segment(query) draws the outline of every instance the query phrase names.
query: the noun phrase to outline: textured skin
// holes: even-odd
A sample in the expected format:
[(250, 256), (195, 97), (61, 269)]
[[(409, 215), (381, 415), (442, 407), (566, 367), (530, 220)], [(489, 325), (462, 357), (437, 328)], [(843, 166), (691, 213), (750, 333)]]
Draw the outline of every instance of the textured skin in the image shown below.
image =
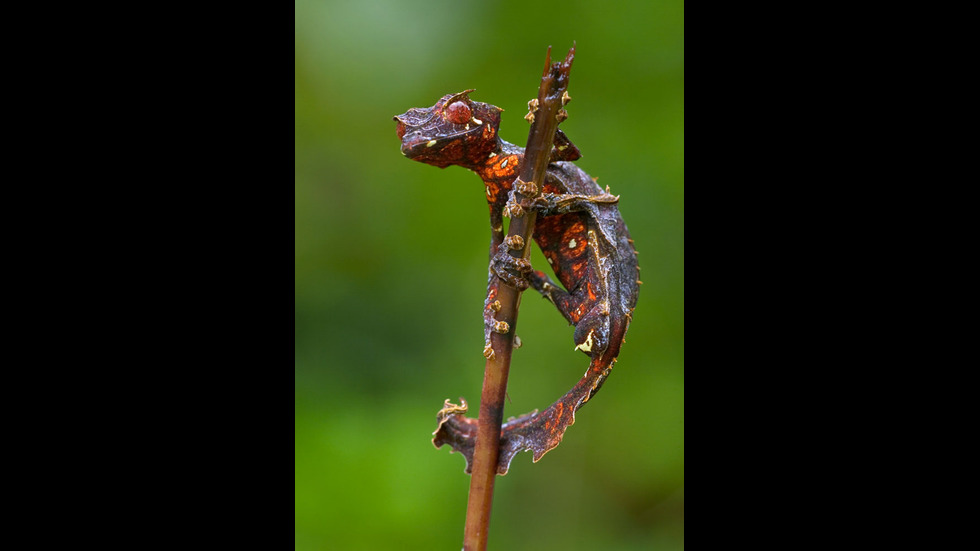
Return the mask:
[[(520, 451), (531, 450), (535, 462), (560, 443), (566, 427), (574, 422), (575, 412), (595, 394), (611, 371), (628, 328), (637, 299), (639, 270), (633, 243), (615, 204), (619, 201), (571, 162), (581, 157), (578, 150), (559, 129), (541, 194), (516, 206), (511, 192), (525, 154), (522, 148), (499, 139), (500, 108), (468, 99), (469, 90), (444, 96), (432, 108), (414, 109), (395, 117), (403, 154), (412, 159), (443, 168), (455, 164), (476, 172), (484, 182), (490, 213), (491, 237), (491, 266), (484, 309), (486, 354), (491, 355), (490, 338), (499, 304), (495, 302), (501, 280), (523, 289), (530, 285), (552, 302), (575, 329), (573, 338), (577, 348), (592, 358), (587, 372), (569, 392), (542, 412), (533, 412), (508, 421), (502, 427), (498, 472), (505, 475), (513, 458)], [(503, 231), (503, 216), (521, 209), (538, 211), (533, 237), (553, 269), (560, 285), (508, 254)], [(438, 415), (439, 424), (433, 441), (437, 448), (448, 443), (467, 460), (466, 472), (471, 472), (477, 420), (465, 417), (466, 403), (456, 406), (447, 401)], [(521, 275), (516, 277), (506, 269), (517, 270)]]

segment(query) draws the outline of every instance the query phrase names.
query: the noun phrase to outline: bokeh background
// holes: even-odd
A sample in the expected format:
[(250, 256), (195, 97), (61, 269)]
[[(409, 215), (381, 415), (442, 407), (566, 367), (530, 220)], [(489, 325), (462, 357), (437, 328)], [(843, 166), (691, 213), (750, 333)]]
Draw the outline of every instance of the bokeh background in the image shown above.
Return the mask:
[[(431, 444), (436, 412), (446, 398), (466, 397), (476, 416), (484, 368), (481, 315), (487, 272), (489, 232), (484, 190), (477, 176), (455, 166), (442, 170), (403, 158), (392, 118), (412, 107), (428, 107), (444, 94), (475, 88), (471, 98), (504, 107), (500, 135), (522, 146), (527, 139), (526, 102), (535, 95), (548, 44), (560, 59), (575, 40), (579, 46), (571, 75), (569, 118), (561, 127), (584, 154), (578, 164), (621, 197), (620, 208), (638, 248), (643, 286), (621, 359), (599, 394), (581, 410), (561, 445), (534, 465), (529, 454), (520, 454), (497, 484), (489, 540), (491, 549), (683, 549), (684, 514), (684, 191), (684, 4), (678, 0), (635, 2), (493, 2), (374, 0), (332, 1), (297, 0), (295, 7), (295, 545), (297, 550), (460, 549), (468, 489), (463, 457)], [(525, 345), (514, 354), (505, 417), (545, 407), (571, 387), (587, 368), (588, 357), (572, 350), (572, 330), (550, 304), (532, 291), (524, 295), (517, 331)], [(536, 249), (531, 262), (547, 271), (547, 264)]]

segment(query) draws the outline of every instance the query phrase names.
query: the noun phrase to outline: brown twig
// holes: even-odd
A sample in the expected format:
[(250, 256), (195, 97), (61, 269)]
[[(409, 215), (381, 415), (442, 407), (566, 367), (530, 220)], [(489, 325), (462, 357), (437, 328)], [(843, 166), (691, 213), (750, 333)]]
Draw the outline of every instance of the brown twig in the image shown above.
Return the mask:
[[(503, 409), (520, 299), (521, 291), (500, 280), (498, 295), (501, 307), (495, 318), (509, 325), (507, 333), (491, 333), (491, 345), (494, 352), (486, 362), (479, 414), (464, 537), (464, 551), (482, 551), (486, 549), (489, 523), (497, 466)], [(549, 48), (536, 102), (532, 100), (528, 119), (532, 121), (519, 179), (514, 184), (514, 200), (519, 203), (526, 197), (533, 198), (542, 188), (556, 130), (559, 124), (567, 115), (563, 108), (568, 79), (575, 49), (574, 43), (564, 61), (552, 64)], [(507, 239), (524, 245), (511, 251), (512, 257), (528, 259), (536, 212), (531, 210), (520, 215), (512, 212)]]

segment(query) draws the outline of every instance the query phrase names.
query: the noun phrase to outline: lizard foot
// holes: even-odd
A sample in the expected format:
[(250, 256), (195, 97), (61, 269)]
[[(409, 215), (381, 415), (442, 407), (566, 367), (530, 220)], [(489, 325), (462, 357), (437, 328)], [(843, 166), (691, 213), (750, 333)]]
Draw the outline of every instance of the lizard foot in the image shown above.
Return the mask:
[(491, 261), (491, 268), (494, 274), (504, 282), (522, 292), (530, 286), (529, 275), (532, 271), (531, 264), (527, 259), (513, 257), (507, 251), (508, 249), (506, 243), (498, 249), (498, 252)]

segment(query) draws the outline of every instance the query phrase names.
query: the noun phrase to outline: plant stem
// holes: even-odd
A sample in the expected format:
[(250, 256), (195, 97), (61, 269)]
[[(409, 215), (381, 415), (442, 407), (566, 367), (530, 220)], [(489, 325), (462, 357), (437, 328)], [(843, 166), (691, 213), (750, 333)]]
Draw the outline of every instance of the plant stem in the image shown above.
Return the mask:
[[(498, 280), (498, 299), (502, 305), (495, 318), (507, 323), (510, 329), (506, 334), (491, 333), (491, 344), (494, 354), (487, 360), (480, 405), (464, 537), (464, 551), (486, 551), (487, 539), (499, 451), (499, 444), (505, 396), (521, 294), (520, 290)], [(560, 121), (558, 114), (563, 106), (562, 94), (567, 90), (568, 77), (575, 50), (574, 44), (564, 61), (552, 65), (549, 48), (537, 98), (538, 105), (531, 126), (519, 177), (521, 181), (534, 184), (528, 196), (533, 197), (542, 189), (556, 131)], [(511, 254), (518, 258), (528, 259), (536, 214), (533, 209), (520, 216), (512, 216), (507, 237), (520, 236), (524, 245), (518, 250), (512, 250)], [(514, 198), (519, 202), (524, 198), (515, 185)]]

